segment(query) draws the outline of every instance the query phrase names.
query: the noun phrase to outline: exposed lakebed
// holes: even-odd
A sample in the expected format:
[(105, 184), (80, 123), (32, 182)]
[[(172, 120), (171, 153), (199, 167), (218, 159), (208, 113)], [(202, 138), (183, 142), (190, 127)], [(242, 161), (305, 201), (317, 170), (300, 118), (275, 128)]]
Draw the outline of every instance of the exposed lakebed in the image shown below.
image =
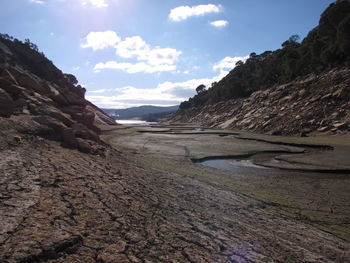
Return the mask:
[[(180, 200), (188, 202), (188, 207), (182, 211), (190, 213), (194, 201), (207, 199), (212, 200), (216, 188), (223, 199), (205, 207), (205, 212), (201, 211), (201, 218), (211, 209), (221, 209), (226, 212), (231, 211), (238, 211), (234, 218), (239, 218), (244, 214), (250, 214), (252, 204), (247, 205), (243, 210), (237, 210), (238, 198), (234, 201), (224, 201), (226, 197), (232, 194), (245, 198), (252, 198), (250, 202), (262, 201), (263, 210), (270, 206), (273, 212), (281, 213), (285, 217), (291, 217), (293, 221), (302, 220), (319, 228), (349, 241), (350, 235), (346, 227), (350, 217), (350, 208), (349, 204), (350, 196), (349, 186), (350, 176), (350, 161), (348, 157), (350, 146), (350, 140), (346, 138), (310, 138), (271, 136), (250, 133), (234, 130), (223, 130), (198, 127), (194, 125), (157, 125), (144, 127), (135, 126), (125, 127), (118, 127), (105, 135), (110, 143), (129, 157), (137, 166), (141, 167), (152, 174), (156, 173), (165, 174), (168, 179), (161, 183), (163, 188), (167, 190), (166, 196), (176, 195)], [(183, 187), (189, 189), (188, 195), (180, 195), (177, 189), (173, 195), (169, 189), (174, 175), (180, 176), (187, 183)], [(212, 188), (194, 196), (202, 183)], [(296, 229), (282, 223), (288, 237)], [(193, 180), (198, 183), (191, 184), (186, 180)], [(256, 222), (249, 221), (249, 225), (254, 226)], [(173, 210), (175, 206), (165, 204)], [(218, 216), (227, 219), (232, 217)], [(258, 217), (262, 214), (259, 210)], [(257, 217), (253, 216), (252, 221)]]
[[(237, 172), (256, 173), (257, 168), (262, 173), (271, 172), (272, 169), (285, 170), (291, 170), (311, 172), (350, 174), (350, 164), (343, 155), (338, 156), (333, 146), (321, 143), (316, 144), (312, 142), (294, 141), (287, 137), (281, 137), (251, 134), (244, 132), (240, 132), (229, 130), (221, 130), (191, 126), (175, 126), (153, 125), (136, 130), (139, 135), (135, 134), (123, 144), (129, 145), (138, 148), (144, 152), (160, 154), (174, 158), (185, 158), (195, 163), (223, 170)], [(337, 161), (332, 162), (333, 158)]]

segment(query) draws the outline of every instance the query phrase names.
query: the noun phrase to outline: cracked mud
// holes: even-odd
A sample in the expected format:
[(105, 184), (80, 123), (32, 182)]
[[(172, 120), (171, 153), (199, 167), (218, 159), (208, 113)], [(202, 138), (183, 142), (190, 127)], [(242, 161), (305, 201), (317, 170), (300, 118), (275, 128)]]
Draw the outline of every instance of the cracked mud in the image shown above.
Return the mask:
[[(230, 145), (220, 148), (212, 138), (198, 136), (193, 134), (179, 135), (138, 133), (134, 128), (107, 131), (104, 137), (116, 148), (106, 157), (94, 156), (63, 148), (58, 143), (27, 136), (21, 143), (10, 143), (10, 139), (1, 145), (0, 167), (2, 172), (0, 188), (0, 212), (0, 262), (187, 262), (347, 262), (350, 258), (350, 238), (349, 175), (279, 173), (269, 176), (235, 174), (193, 164), (189, 158), (206, 156), (205, 148), (212, 143), (211, 154), (233, 154)], [(236, 153), (256, 149), (301, 151), (295, 147), (241, 141), (242, 145), (236, 145)], [(228, 136), (222, 137), (214, 135), (221, 140), (229, 140)]]

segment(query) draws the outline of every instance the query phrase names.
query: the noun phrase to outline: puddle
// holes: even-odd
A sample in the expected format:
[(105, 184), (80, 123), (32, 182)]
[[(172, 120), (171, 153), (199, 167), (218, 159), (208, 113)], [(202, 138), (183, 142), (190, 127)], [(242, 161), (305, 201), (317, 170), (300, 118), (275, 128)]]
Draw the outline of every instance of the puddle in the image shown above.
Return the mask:
[(265, 170), (270, 169), (262, 166), (256, 165), (250, 160), (238, 159), (214, 159), (210, 160), (206, 160), (199, 163), (202, 165), (218, 169), (229, 171), (241, 172), (249, 170), (249, 168), (260, 169), (265, 169)]

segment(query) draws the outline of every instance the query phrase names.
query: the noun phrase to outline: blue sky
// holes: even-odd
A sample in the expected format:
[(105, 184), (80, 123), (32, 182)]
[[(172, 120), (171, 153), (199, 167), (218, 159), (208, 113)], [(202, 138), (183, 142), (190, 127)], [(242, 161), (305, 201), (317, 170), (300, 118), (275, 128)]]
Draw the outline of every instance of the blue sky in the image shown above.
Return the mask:
[(233, 68), (236, 61), (243, 60), (252, 52), (261, 53), (267, 50), (274, 50), (280, 48), (282, 42), (297, 33), (302, 39), (317, 24), (321, 13), (333, 1), (329, 0), (199, 0), (186, 1), (182, 0), (1, 0), (0, 19), (0, 32), (9, 34), (21, 40), (28, 38), (39, 46), (40, 50), (64, 72), (74, 74), (87, 90), (86, 97), (100, 107), (115, 108), (122, 108), (143, 105), (175, 105), (195, 94), (195, 89), (200, 83), (210, 86), (212, 82), (219, 80)]

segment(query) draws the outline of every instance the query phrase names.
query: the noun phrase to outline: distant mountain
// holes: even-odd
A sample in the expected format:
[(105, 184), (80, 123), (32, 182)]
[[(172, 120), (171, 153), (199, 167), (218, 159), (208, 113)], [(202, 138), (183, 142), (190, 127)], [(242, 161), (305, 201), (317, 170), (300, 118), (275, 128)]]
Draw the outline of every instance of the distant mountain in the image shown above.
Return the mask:
[(177, 111), (179, 106), (178, 105), (174, 106), (164, 107), (148, 105), (143, 105), (145, 106), (134, 107), (123, 109), (103, 109), (103, 111), (114, 118), (122, 120), (136, 118), (144, 120), (148, 120), (151, 118), (152, 120), (160, 118), (175, 112)]

